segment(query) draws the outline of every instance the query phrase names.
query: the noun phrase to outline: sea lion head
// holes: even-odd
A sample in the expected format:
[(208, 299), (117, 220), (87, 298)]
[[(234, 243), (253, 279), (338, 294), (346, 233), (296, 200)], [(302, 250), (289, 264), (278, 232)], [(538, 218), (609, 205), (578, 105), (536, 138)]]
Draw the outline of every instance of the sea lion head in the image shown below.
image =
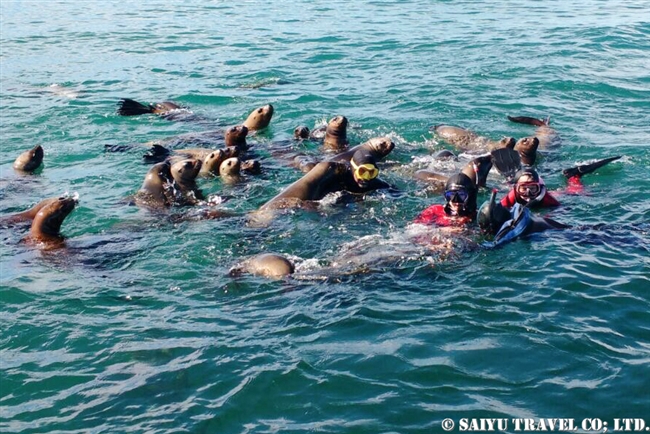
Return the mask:
[(328, 123), (325, 134), (324, 145), (327, 148), (338, 150), (342, 149), (348, 145), (347, 135), (348, 119), (344, 116), (339, 115), (331, 119)]
[(345, 116), (339, 115), (333, 118), (328, 122), (326, 130), (326, 135), (328, 134), (333, 136), (340, 137), (346, 140), (347, 129), (349, 122)]
[(162, 102), (153, 104), (153, 113), (156, 114), (164, 114), (170, 112), (174, 110), (182, 109), (183, 107), (173, 102), (169, 101), (164, 101)]
[(218, 175), (219, 173), (219, 168), (221, 164), (226, 158), (226, 150), (220, 149), (219, 150), (215, 150), (208, 154), (204, 159), (201, 168), (201, 173), (205, 174)]
[(310, 136), (310, 131), (308, 127), (303, 125), (302, 125), (295, 128), (293, 134), (294, 139), (308, 139)]
[(525, 137), (516, 142), (514, 149), (519, 153), (521, 160), (522, 164), (530, 166), (534, 164), (536, 159), (536, 154), (539, 144), (539, 139), (536, 137)]
[(366, 142), (367, 147), (368, 147), (377, 159), (381, 159), (391, 153), (395, 147), (395, 143), (388, 137), (376, 137), (372, 138)]
[(56, 200), (52, 201), (38, 211), (35, 217), (30, 230), (30, 234), (32, 238), (39, 239), (45, 237), (60, 237), (60, 227), (65, 219), (74, 209), (77, 203), (77, 199), (69, 196), (62, 196)]
[(235, 147), (242, 150), (246, 150), (248, 148), (247, 144), (246, 139), (249, 129), (246, 125), (236, 125), (238, 126), (233, 126), (227, 129), (225, 135), (225, 143), (227, 147)]
[(27, 172), (31, 172), (37, 169), (41, 164), (43, 160), (44, 153), (43, 149), (40, 144), (35, 147), (20, 154), (13, 164), (15, 170)]
[(516, 144), (516, 140), (512, 137), (503, 137), (498, 143), (498, 148), (507, 148), (512, 149), (514, 148)]
[(261, 172), (261, 165), (259, 161), (254, 159), (250, 159), (241, 162), (241, 171), (243, 171), (252, 174), (260, 174)]
[(264, 106), (256, 109), (251, 113), (243, 124), (245, 126), (250, 130), (259, 130), (267, 127), (270, 122), (274, 112), (274, 108), (270, 103)]
[(154, 165), (150, 168), (145, 176), (144, 181), (137, 195), (147, 205), (162, 205), (167, 206), (171, 203), (175, 194), (175, 183), (171, 173), (171, 164), (165, 161)]
[(294, 273), (295, 269), (294, 265), (285, 257), (274, 253), (263, 253), (248, 259), (238, 266), (231, 269), (229, 274), (233, 277), (239, 277), (243, 272), (247, 272), (257, 276), (272, 278), (279, 278), (287, 276)]
[(181, 185), (185, 185), (194, 182), (200, 171), (202, 164), (201, 160), (195, 159), (186, 159), (174, 163), (171, 167), (171, 174), (174, 180)]
[(241, 162), (238, 157), (233, 157), (227, 159), (222, 162), (219, 169), (219, 173), (222, 177), (239, 175), (241, 167)]
[(141, 189), (150, 193), (158, 192), (159, 189), (166, 183), (174, 182), (170, 169), (171, 166), (169, 162), (162, 162), (154, 165), (149, 169), (146, 175)]

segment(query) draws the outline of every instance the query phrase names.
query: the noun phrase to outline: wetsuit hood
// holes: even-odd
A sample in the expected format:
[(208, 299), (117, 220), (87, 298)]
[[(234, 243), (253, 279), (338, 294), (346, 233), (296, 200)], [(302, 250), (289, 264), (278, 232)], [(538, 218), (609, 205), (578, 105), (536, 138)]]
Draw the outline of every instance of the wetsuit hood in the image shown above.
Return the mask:
[(534, 182), (538, 182), (541, 188), (539, 194), (534, 198), (527, 202), (520, 197), (520, 196), (515, 189), (515, 200), (520, 204), (529, 207), (533, 206), (542, 201), (547, 192), (546, 186), (543, 181), (540, 177), (538, 173), (533, 168), (529, 166), (525, 166), (516, 173), (514, 177), (515, 188), (521, 177), (526, 176), (531, 177)]
[[(477, 189), (473, 181), (466, 175), (462, 173), (451, 176), (447, 181), (443, 195), (448, 192), (462, 189), (466, 190), (468, 196), (458, 214), (459, 216), (475, 218), (477, 207)], [(450, 202), (445, 198), (446, 202), (444, 209), (445, 213), (449, 215), (454, 214), (450, 206)]]

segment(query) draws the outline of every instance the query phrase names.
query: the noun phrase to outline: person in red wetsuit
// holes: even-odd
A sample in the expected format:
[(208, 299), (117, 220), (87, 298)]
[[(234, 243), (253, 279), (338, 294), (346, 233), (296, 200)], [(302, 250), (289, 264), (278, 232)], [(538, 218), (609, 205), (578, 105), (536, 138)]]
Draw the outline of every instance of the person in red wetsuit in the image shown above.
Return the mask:
[[(526, 165), (516, 173), (514, 179), (514, 185), (508, 194), (502, 198), (501, 204), (508, 208), (512, 208), (517, 202), (530, 208), (551, 207), (558, 207), (560, 203), (547, 189), (542, 179), (534, 169)], [(568, 169), (563, 170), (563, 174), (567, 177), (567, 187), (563, 193), (568, 194), (580, 194), (585, 190), (580, 178), (585, 174), (590, 173), (612, 161), (619, 159), (621, 156), (611, 157), (588, 164), (578, 166)]]
[(477, 188), (473, 181), (465, 174), (460, 173), (450, 177), (447, 181), (443, 195), (446, 201), (445, 205), (437, 204), (432, 205), (424, 210), (420, 214), (413, 222), (444, 227), (454, 226), (459, 227), (464, 226), (474, 221), (476, 217), (477, 205)]
[(561, 204), (551, 193), (547, 191), (544, 181), (540, 178), (539, 174), (531, 167), (524, 167), (515, 174), (513, 187), (508, 194), (502, 198), (501, 203), (505, 208), (512, 208), (517, 202), (530, 208), (535, 207), (555, 207)]

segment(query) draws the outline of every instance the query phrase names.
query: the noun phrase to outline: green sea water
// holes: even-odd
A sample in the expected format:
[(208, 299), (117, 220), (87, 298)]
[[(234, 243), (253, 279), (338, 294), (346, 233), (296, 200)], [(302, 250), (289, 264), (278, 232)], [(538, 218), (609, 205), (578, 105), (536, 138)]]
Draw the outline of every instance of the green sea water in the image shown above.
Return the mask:
[[(507, 432), (516, 432), (512, 418), (573, 418), (580, 431), (584, 418), (598, 418), (612, 430), (616, 418), (641, 418), (650, 426), (650, 151), (650, 4), (640, 0), (553, 2), (424, 1), (56, 2), (2, 0), (0, 7), (0, 214), (20, 212), (46, 197), (78, 192), (80, 204), (61, 226), (67, 248), (46, 253), (20, 242), (28, 229), (0, 227), (0, 431), (16, 433), (296, 433), (300, 432), (443, 433), (442, 421), (450, 417), (457, 433), (462, 418), (508, 418)], [(614, 155), (624, 157), (584, 178), (584, 195), (560, 195), (562, 208), (544, 213), (575, 228), (539, 234), (493, 250), (460, 246), (451, 255), (411, 241), (419, 230), (411, 223), (421, 210), (443, 198), (412, 176), (420, 168), (452, 173), (472, 158), (461, 153), (459, 163), (435, 161), (432, 155), (450, 147), (428, 131), (435, 124), (459, 125), (495, 139), (533, 135), (535, 127), (508, 122), (506, 115), (549, 116), (562, 144), (546, 152), (536, 166), (552, 191), (567, 186), (560, 169)], [(107, 154), (105, 145), (139, 143), (241, 123), (252, 109), (270, 103), (276, 108), (270, 127), (248, 139), (265, 170), (232, 186), (216, 178), (199, 183), (204, 193), (233, 197), (221, 206), (237, 216), (218, 220), (178, 222), (129, 204), (127, 198), (138, 190), (149, 167), (143, 163), (141, 149)], [(289, 141), (296, 125), (319, 126), (338, 114), (350, 119), (349, 139), (353, 145), (377, 136), (389, 136), (397, 146), (381, 167), (381, 177), (403, 191), (398, 197), (377, 192), (354, 204), (338, 205), (326, 200), (317, 209), (280, 213), (267, 227), (253, 227), (245, 217), (302, 175), (279, 157), (278, 150), (319, 154), (318, 143)], [(228, 270), (248, 256), (270, 251), (285, 254), (297, 265), (296, 277), (279, 281), (250, 276), (229, 277)], [(171, 100), (190, 106), (202, 122), (172, 122), (155, 116), (119, 117), (115, 105), (125, 96), (144, 102)], [(19, 175), (11, 169), (15, 156), (38, 143), (45, 149), (44, 167), (33, 176)], [(506, 193), (506, 183), (493, 171), (487, 184)]]

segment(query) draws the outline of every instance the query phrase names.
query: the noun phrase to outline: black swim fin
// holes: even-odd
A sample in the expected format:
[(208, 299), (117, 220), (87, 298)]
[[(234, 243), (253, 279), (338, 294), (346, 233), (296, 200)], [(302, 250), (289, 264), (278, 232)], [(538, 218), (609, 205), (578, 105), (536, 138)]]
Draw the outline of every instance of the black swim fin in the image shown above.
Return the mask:
[(493, 165), (497, 170), (501, 174), (509, 181), (513, 178), (515, 174), (521, 167), (521, 161), (519, 153), (513, 149), (505, 148), (500, 148), (490, 152), (492, 159)]
[(118, 101), (118, 114), (122, 116), (133, 116), (145, 114), (154, 113), (155, 107), (150, 104), (148, 106), (131, 99), (125, 98)]
[(589, 164), (581, 165), (563, 170), (563, 174), (568, 178), (576, 176), (581, 176), (585, 174), (591, 173), (603, 166), (613, 161), (620, 159), (623, 156), (614, 156), (594, 162)]
[(515, 117), (507, 116), (508, 120), (512, 122), (532, 125), (537, 126), (548, 126), (550, 122), (550, 117), (545, 120), (542, 120), (530, 117), (522, 116)]

